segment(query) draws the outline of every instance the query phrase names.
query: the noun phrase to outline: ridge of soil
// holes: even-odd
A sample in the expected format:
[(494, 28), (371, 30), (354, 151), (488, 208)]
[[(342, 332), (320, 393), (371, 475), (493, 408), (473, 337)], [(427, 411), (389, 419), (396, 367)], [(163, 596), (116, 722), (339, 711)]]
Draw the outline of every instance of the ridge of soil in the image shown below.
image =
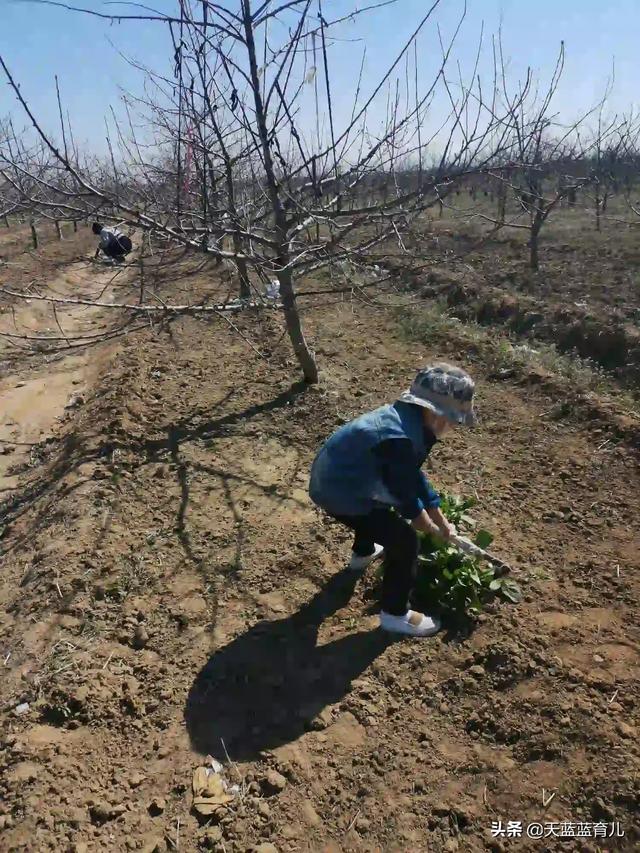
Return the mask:
[(610, 372), (617, 378), (634, 388), (640, 381), (640, 329), (614, 310), (609, 311), (606, 316), (589, 312), (586, 307), (572, 306), (562, 303), (554, 306), (546, 300), (522, 294), (515, 296), (512, 291), (478, 280), (466, 270), (457, 273), (438, 267), (431, 267), (427, 273), (421, 271), (415, 274), (400, 263), (389, 261), (385, 265), (388, 270), (395, 273), (424, 299), (439, 299), (444, 301), (451, 315), (465, 321), (473, 321), (483, 325), (502, 325), (519, 337), (550, 342), (561, 352), (574, 353)]
[(511, 231), (507, 228), (492, 235), (478, 225), (454, 219), (438, 219), (417, 226), (413, 235), (404, 241), (405, 252), (395, 256), (382, 256), (381, 263), (425, 299), (443, 301), (452, 316), (488, 325), (501, 325), (523, 340), (551, 342), (560, 352), (575, 353), (600, 367), (636, 393), (640, 379), (640, 293), (633, 274), (638, 260), (636, 229), (607, 223), (599, 233), (583, 211), (564, 209), (560, 219), (550, 221), (542, 231), (543, 260), (541, 271), (534, 272), (527, 268), (526, 231)]
[[(263, 359), (220, 317), (185, 317), (96, 348), (83, 402), (60, 424), (35, 465), (20, 471), (0, 540), (0, 623), (3, 678), (0, 828), (2, 850), (72, 850), (369, 851), (509, 849), (511, 842), (490, 837), (491, 821), (620, 821), (624, 838), (517, 840), (521, 850), (636, 850), (640, 842), (639, 682), (640, 664), (638, 519), (640, 500), (636, 455), (601, 425), (545, 418), (558, 399), (553, 387), (496, 378), (481, 353), (460, 342), (406, 340), (393, 313), (377, 305), (317, 298), (304, 303), (304, 321), (323, 368), (319, 388), (301, 385), (276, 312), (234, 314), (233, 324), (264, 355)], [(427, 642), (390, 641), (376, 629), (377, 580), (373, 570), (359, 580), (342, 571), (350, 545), (348, 534), (313, 509), (305, 490), (315, 449), (339, 423), (395, 397), (422, 364), (437, 357), (463, 364), (477, 379), (480, 428), (455, 434), (436, 448), (428, 466), (436, 487), (478, 496), (477, 522), (496, 533), (495, 550), (518, 568), (525, 599), (519, 606), (493, 605), (466, 632), (452, 629)], [(201, 824), (192, 810), (191, 774), (209, 756), (219, 759), (241, 793), (214, 818)], [(159, 297), (210, 294), (217, 270), (188, 264), (158, 284)]]

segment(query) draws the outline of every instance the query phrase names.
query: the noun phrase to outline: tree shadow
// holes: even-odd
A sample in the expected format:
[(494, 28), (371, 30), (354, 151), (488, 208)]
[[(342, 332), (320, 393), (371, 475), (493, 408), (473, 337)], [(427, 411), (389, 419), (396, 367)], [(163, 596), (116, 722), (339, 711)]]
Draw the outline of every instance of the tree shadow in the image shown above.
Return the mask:
[(331, 578), (317, 594), (292, 615), (281, 620), (261, 621), (213, 654), (197, 676), (189, 692), (185, 707), (185, 721), (193, 749), (201, 753), (224, 758), (225, 748), (234, 759), (244, 761), (256, 760), (261, 752), (292, 742), (308, 730), (310, 721), (327, 706), (340, 700), (348, 693), (351, 681), (360, 675), (392, 641), (382, 631), (374, 630), (351, 634), (321, 646), (317, 645), (318, 629), (325, 619), (347, 604), (359, 578), (346, 569)]
[[(51, 442), (53, 451), (51, 460), (41, 474), (21, 488), (13, 491), (0, 502), (0, 520), (6, 534), (19, 518), (26, 513), (36, 501), (43, 498), (49, 500), (50, 504), (41, 509), (25, 536), (31, 536), (46, 520), (50, 507), (56, 504), (65, 493), (56, 490), (66, 477), (81, 465), (107, 458), (116, 450), (139, 452), (147, 457), (139, 460), (139, 465), (156, 461), (167, 451), (177, 465), (178, 478), (181, 491), (181, 499), (177, 514), (178, 527), (184, 529), (184, 519), (188, 502), (188, 486), (185, 469), (179, 457), (180, 444), (196, 440), (211, 440), (226, 434), (230, 427), (285, 406), (309, 387), (303, 382), (294, 382), (291, 386), (270, 400), (196, 424), (199, 411), (182, 420), (165, 426), (166, 436), (155, 440), (146, 438), (126, 440), (115, 436), (102, 434), (99, 429), (82, 436), (74, 431)], [(2, 549), (3, 556), (25, 540), (21, 536), (15, 543)], [(231, 391), (216, 404), (218, 408), (227, 403), (231, 396)]]
[[(239, 411), (231, 412), (196, 425), (194, 421), (198, 413), (193, 413), (187, 418), (165, 427), (167, 434), (167, 438), (143, 440), (143, 444), (151, 462), (155, 459), (158, 453), (167, 450), (171, 451), (181, 443), (197, 440), (209, 440), (225, 435), (227, 430), (234, 425), (283, 408), (308, 390), (309, 386), (303, 381), (297, 381), (270, 400), (251, 405)], [(224, 405), (232, 396), (231, 390), (217, 403), (217, 407)]]
[[(261, 415), (282, 408), (308, 388), (303, 382), (296, 382), (275, 397), (214, 418), (202, 418), (203, 413), (197, 410), (178, 422), (161, 427), (164, 434), (161, 439), (128, 439), (119, 435), (103, 434), (100, 420), (87, 432), (72, 431), (48, 443), (51, 453), (41, 473), (19, 490), (0, 495), (0, 563), (18, 553), (44, 529), (65, 498), (87, 482), (87, 477), (82, 477), (73, 482), (66, 482), (66, 478), (85, 464), (109, 459), (114, 450), (132, 451), (138, 455), (127, 467), (139, 467), (168, 456), (174, 464), (179, 491), (174, 529), (186, 556), (202, 575), (206, 585), (211, 581), (205, 564), (192, 544), (187, 519), (190, 496), (189, 476), (191, 466), (221, 478), (223, 491), (236, 522), (236, 548), (233, 571), (241, 566), (243, 549), (246, 537), (241, 514), (235, 505), (230, 484), (239, 481), (260, 489), (281, 500), (295, 500), (281, 490), (258, 482), (254, 479), (190, 461), (181, 454), (182, 445), (197, 440), (212, 441), (221, 436), (233, 435), (232, 428)], [(20, 580), (20, 586), (25, 587), (35, 582), (49, 570), (47, 563), (34, 562)], [(38, 513), (13, 534), (12, 527), (39, 501)], [(73, 585), (61, 605), (68, 607), (85, 588), (83, 584)], [(101, 525), (91, 552), (101, 547), (109, 529)], [(229, 393), (216, 404), (219, 411), (231, 399)], [(57, 617), (47, 635), (51, 635), (58, 624)], [(108, 467), (102, 473), (108, 475)]]
[[(236, 550), (234, 565), (236, 572), (241, 566), (243, 544), (246, 539), (242, 516), (235, 503), (229, 484), (233, 480), (243, 481), (265, 491), (277, 493), (277, 489), (262, 485), (255, 480), (201, 464), (186, 461), (181, 453), (181, 444), (197, 440), (212, 441), (217, 437), (227, 435), (229, 428), (239, 422), (247, 421), (260, 415), (282, 408), (306, 390), (307, 384), (299, 381), (271, 400), (251, 406), (240, 412), (233, 412), (195, 426), (192, 418), (168, 426), (166, 439), (144, 442), (148, 461), (153, 461), (162, 453), (168, 450), (175, 469), (181, 497), (177, 512), (175, 530), (186, 555), (193, 564), (199, 566), (201, 561), (196, 557), (186, 523), (186, 517), (190, 499), (189, 470), (193, 468), (216, 476), (221, 480), (223, 492), (236, 524)], [(231, 395), (230, 391), (220, 403), (228, 402)], [(287, 495), (281, 494), (281, 500), (287, 499)]]
[(85, 463), (95, 460), (107, 455), (108, 449), (103, 447), (88, 447), (95, 436), (90, 434), (85, 442), (81, 442), (77, 433), (71, 431), (60, 439), (45, 443), (53, 448), (52, 460), (47, 463), (45, 474), (28, 483), (20, 489), (12, 491), (7, 498), (0, 503), (0, 519), (4, 528), (3, 537), (16, 522), (29, 511), (36, 502), (41, 499), (47, 501), (26, 529), (10, 544), (4, 544), (0, 551), (0, 559), (15, 550), (19, 551), (23, 544), (33, 538), (36, 532), (47, 524), (51, 512), (62, 499), (84, 483), (84, 479), (72, 484), (64, 483), (66, 477)]

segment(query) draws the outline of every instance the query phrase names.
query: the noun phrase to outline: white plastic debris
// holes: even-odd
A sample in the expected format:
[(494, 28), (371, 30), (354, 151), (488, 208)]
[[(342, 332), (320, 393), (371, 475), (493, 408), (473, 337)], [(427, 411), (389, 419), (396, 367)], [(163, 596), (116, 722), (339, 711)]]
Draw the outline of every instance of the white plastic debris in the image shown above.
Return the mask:
[(22, 703), (17, 706), (14, 710), (15, 716), (23, 716), (28, 713), (30, 709), (30, 705), (27, 703)]
[(265, 294), (266, 298), (271, 299), (275, 299), (279, 298), (280, 287), (280, 283), (277, 279), (273, 279), (265, 288)]

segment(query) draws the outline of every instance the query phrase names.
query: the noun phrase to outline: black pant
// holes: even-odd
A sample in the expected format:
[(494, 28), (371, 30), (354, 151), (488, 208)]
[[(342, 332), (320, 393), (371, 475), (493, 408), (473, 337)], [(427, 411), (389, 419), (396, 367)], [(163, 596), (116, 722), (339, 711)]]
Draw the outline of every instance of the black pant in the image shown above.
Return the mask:
[(389, 509), (379, 508), (364, 516), (335, 516), (336, 520), (355, 531), (353, 549), (354, 553), (360, 556), (367, 556), (373, 552), (375, 542), (385, 547), (383, 587), (382, 592), (382, 610), (393, 615), (403, 615), (407, 611), (409, 595), (414, 581), (418, 550), (417, 534), (408, 522)]
[(124, 259), (125, 255), (127, 254), (124, 248), (120, 246), (117, 242), (109, 243), (106, 248), (103, 249), (104, 254), (108, 257), (118, 260)]
[(122, 259), (132, 250), (132, 243), (129, 237), (122, 235), (118, 237), (110, 234), (107, 246), (102, 251), (109, 257), (116, 259)]

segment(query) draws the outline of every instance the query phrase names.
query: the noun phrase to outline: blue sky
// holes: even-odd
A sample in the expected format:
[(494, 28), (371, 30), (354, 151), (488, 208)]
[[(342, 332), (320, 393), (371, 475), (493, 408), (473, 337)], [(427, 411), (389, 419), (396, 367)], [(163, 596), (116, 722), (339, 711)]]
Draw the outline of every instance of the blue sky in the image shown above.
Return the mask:
[[(21, 0), (0, 0), (0, 50), (34, 109), (48, 129), (57, 129), (54, 74), (58, 75), (66, 109), (70, 115), (77, 140), (100, 152), (104, 146), (104, 118), (110, 104), (118, 105), (120, 87), (139, 93), (142, 79), (118, 54), (119, 50), (154, 68), (166, 70), (170, 62), (169, 40), (164, 27), (150, 22), (117, 24)], [(550, 74), (561, 39), (565, 41), (567, 55), (566, 70), (555, 106), (570, 118), (600, 97), (615, 60), (615, 86), (611, 102), (612, 111), (628, 110), (638, 90), (637, 38), (640, 31), (640, 3), (636, 0), (616, 0), (614, 5), (595, 0), (468, 0), (467, 16), (456, 47), (456, 55), (467, 70), (472, 65), (482, 25), (487, 39), (501, 27), (512, 76), (523, 76), (528, 65), (542, 75)], [(341, 27), (340, 36), (346, 40), (334, 44), (331, 57), (338, 101), (346, 111), (359, 66), (363, 43), (367, 44), (368, 67), (372, 75), (387, 65), (426, 9), (425, 0), (403, 0)], [(444, 0), (435, 17), (444, 33), (451, 32), (463, 6), (459, 0)], [(421, 44), (421, 66), (426, 74), (436, 58), (434, 27), (430, 28)], [(3, 81), (0, 87), (0, 115), (17, 114), (15, 99)], [(343, 0), (323, 0), (326, 18), (358, 5)], [(78, 5), (113, 12), (126, 6), (78, 0)], [(175, 12), (177, 4), (173, 0), (150, 0), (157, 10)]]

